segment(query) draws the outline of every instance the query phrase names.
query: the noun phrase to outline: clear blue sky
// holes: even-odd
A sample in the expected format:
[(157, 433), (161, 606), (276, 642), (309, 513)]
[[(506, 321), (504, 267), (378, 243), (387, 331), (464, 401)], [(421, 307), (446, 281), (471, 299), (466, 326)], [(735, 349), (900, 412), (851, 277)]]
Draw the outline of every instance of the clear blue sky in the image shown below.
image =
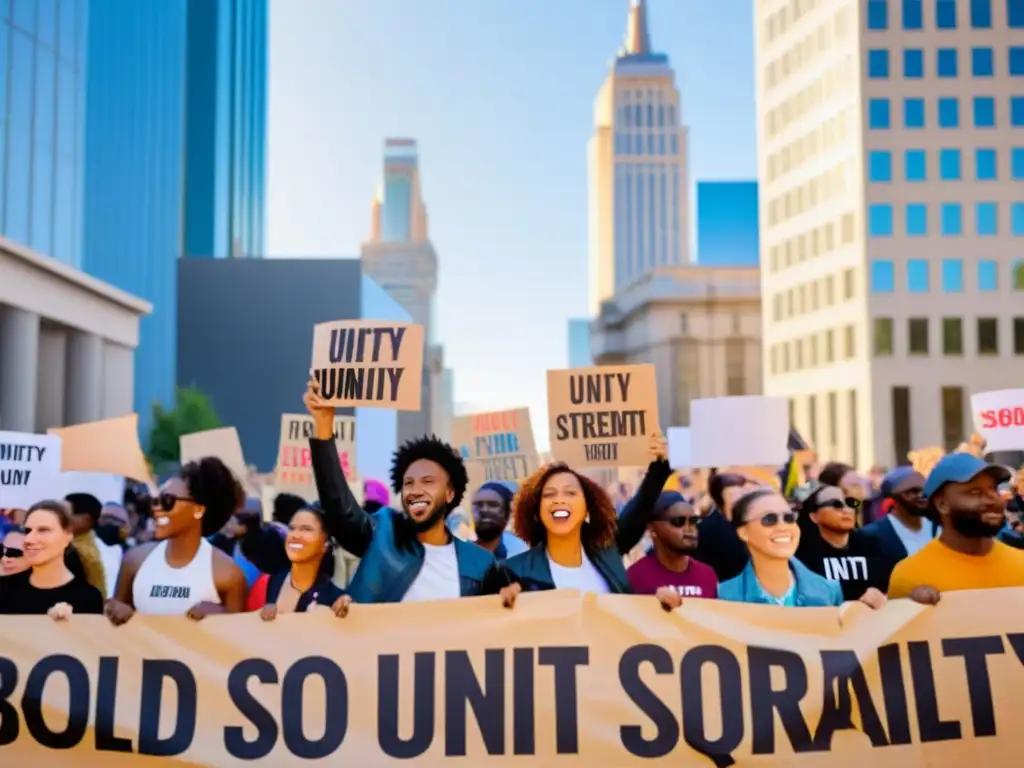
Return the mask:
[[(592, 132), (594, 97), (624, 36), (629, 0), (271, 0), (268, 247), (274, 256), (355, 256), (369, 231), (371, 201), (380, 177), (382, 140), (386, 135), (417, 138), (431, 235), (441, 261), (436, 318), (449, 365), (455, 369), (456, 400), (487, 408), (530, 406), (538, 446), (547, 446), (545, 370), (567, 367), (567, 319), (587, 311), (587, 193), (586, 143)], [(691, 131), (690, 180), (756, 178), (751, 0), (648, 0), (653, 47), (670, 55), (682, 96), (682, 114)]]

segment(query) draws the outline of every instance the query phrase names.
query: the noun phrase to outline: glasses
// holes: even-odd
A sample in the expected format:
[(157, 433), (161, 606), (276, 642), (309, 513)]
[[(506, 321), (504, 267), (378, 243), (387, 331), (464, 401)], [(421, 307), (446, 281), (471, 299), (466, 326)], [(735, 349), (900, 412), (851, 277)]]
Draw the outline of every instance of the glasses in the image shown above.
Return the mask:
[(763, 515), (759, 520), (760, 524), (764, 527), (773, 527), (782, 522), (786, 524), (795, 524), (798, 518), (798, 513), (790, 511), (783, 513), (770, 512)]
[(15, 559), (23, 557), (24, 553), (22, 549), (0, 545), (0, 557)]
[(688, 527), (697, 528), (702, 520), (699, 515), (681, 515), (668, 518), (663, 521), (667, 523), (673, 527), (682, 529)]
[(157, 504), (164, 512), (170, 512), (179, 501), (185, 501), (192, 502), (195, 500), (190, 497), (182, 496), (178, 496), (168, 493), (161, 493), (157, 499)]
[(818, 509), (834, 509), (841, 510), (848, 508), (852, 510), (856, 510), (861, 506), (862, 502), (858, 499), (852, 497), (848, 497), (844, 499), (832, 499), (819, 502), (817, 506)]

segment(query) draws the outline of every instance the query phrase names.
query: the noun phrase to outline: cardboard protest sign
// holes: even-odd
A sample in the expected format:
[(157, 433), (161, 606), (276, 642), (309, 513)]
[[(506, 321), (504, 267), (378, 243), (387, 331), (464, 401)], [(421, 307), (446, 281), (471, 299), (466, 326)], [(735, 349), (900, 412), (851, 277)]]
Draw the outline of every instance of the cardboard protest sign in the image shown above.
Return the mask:
[(56, 482), (60, 474), (62, 448), (60, 439), (54, 436), (5, 431), (0, 431), (0, 509), (26, 509), (40, 500), (63, 497), (57, 495)]
[(49, 429), (48, 434), (60, 437), (62, 441), (62, 470), (114, 474), (141, 482), (151, 482), (151, 471), (141, 447), (138, 434), (138, 416), (134, 413), (120, 417), (70, 426)]
[(495, 481), (522, 481), (538, 467), (538, 459), (528, 409), (520, 408), (510, 410), (480, 413), (456, 417), (452, 424), (452, 435), (454, 444), (464, 459), (470, 481), (470, 493), (486, 482)]
[(597, 466), (647, 466), (649, 462), (649, 436), (659, 429), (657, 395), (654, 365), (607, 366), (547, 371), (551, 451), (555, 458), (574, 467)]
[(914, 469), (926, 477), (938, 462), (947, 453), (941, 446), (932, 446), (924, 448), (912, 450), (908, 452), (907, 457)]
[[(313, 418), (306, 414), (283, 414), (274, 481), (274, 488), (277, 493), (293, 493), (309, 500), (318, 498), (313, 475), (309, 439), (315, 435)], [(342, 469), (351, 487), (356, 479), (355, 427), (356, 421), (354, 416), (334, 416), (334, 436)]]
[(335, 406), (377, 407), (406, 411), (419, 411), (421, 406), (424, 348), (425, 339), (423, 326), (408, 323), (366, 320), (345, 320), (314, 325), (311, 375), (320, 383), (322, 397)]
[(579, 766), (606, 768), (652, 764), (670, 766), (869, 766), (873, 768), (1013, 766), (1024, 748), (1024, 731), (1017, 723), (1024, 701), (1024, 588), (947, 593), (934, 608), (899, 599), (875, 612), (858, 603), (839, 608), (786, 608), (694, 599), (672, 614), (664, 612), (652, 596), (601, 595), (583, 598), (569, 590), (522, 594), (511, 613), (495, 596), (407, 604), (355, 605), (344, 620), (327, 611), (281, 616), (270, 624), (253, 614), (211, 617), (197, 624), (184, 618), (137, 615), (118, 629), (101, 616), (75, 616), (60, 625), (43, 616), (0, 622), (4, 766), (150, 766), (162, 768), (256, 764), (287, 768), (319, 760), (350, 766)]
[(1024, 389), (1010, 389), (973, 394), (970, 398), (974, 424), (985, 444), (985, 450), (989, 452), (1012, 451), (1024, 450)]
[(248, 466), (245, 460), (239, 436), (235, 427), (223, 427), (180, 436), (180, 462), (183, 464), (209, 457), (219, 458), (242, 485), (249, 490), (251, 485)]

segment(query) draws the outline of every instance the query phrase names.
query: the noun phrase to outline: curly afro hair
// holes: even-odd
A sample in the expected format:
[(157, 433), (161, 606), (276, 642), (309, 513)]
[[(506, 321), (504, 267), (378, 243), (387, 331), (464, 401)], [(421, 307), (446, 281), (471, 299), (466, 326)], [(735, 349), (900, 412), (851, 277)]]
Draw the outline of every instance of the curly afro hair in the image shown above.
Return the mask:
[(241, 485), (229, 469), (219, 458), (207, 457), (197, 461), (190, 462), (181, 467), (179, 475), (188, 486), (191, 497), (206, 508), (202, 520), (202, 532), (204, 536), (210, 536), (218, 532), (245, 501), (245, 494)]
[(440, 465), (447, 473), (454, 495), (448, 510), (456, 509), (462, 501), (468, 482), (468, 474), (463, 460), (455, 448), (432, 435), (405, 442), (394, 454), (391, 472), (391, 486), (394, 493), (401, 493), (406, 472), (412, 463), (419, 460), (428, 460)]
[(540, 517), (540, 509), (543, 490), (549, 479), (555, 475), (567, 473), (576, 477), (582, 489), (590, 522), (583, 525), (581, 536), (584, 547), (591, 552), (596, 552), (614, 545), (616, 540), (618, 517), (616, 509), (609, 495), (594, 481), (572, 469), (566, 463), (556, 462), (540, 468), (524, 481), (515, 497), (513, 512), (513, 528), (516, 535), (532, 547), (546, 542), (546, 531)]

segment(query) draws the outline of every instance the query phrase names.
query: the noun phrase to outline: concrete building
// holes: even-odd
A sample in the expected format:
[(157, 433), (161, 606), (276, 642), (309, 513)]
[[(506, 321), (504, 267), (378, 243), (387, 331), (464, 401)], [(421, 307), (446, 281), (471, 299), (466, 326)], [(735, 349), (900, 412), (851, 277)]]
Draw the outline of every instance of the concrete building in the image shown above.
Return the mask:
[(360, 248), (364, 273), (391, 295), (426, 332), (425, 368), (422, 407), (419, 413), (403, 412), (399, 415), (399, 431), (403, 440), (431, 433), (448, 440), (453, 414), (453, 372), (444, 367), (444, 350), (435, 337), (434, 298), (437, 287), (437, 255), (429, 237), (428, 216), (422, 193), (416, 140), (406, 138), (390, 138), (385, 140), (382, 184), (372, 204), (371, 236)]
[(133, 391), (133, 358), (139, 339), (139, 320), (152, 310), (147, 303), (83, 273), (54, 258), (42, 255), (0, 236), (0, 429), (27, 432), (42, 432), (49, 428), (119, 416), (132, 411)]
[(681, 122), (680, 96), (668, 58), (652, 49), (645, 0), (633, 0), (629, 13), (625, 41), (597, 95), (594, 108), (595, 131), (588, 145), (589, 227), (589, 286), (590, 314), (596, 315), (602, 302), (655, 267), (689, 264), (689, 201), (687, 160), (688, 130)]
[(968, 396), (974, 392), (1020, 386), (1024, 368), (1024, 1), (766, 0), (755, 5), (758, 135), (766, 394), (790, 397), (794, 423), (826, 459), (842, 459), (859, 465), (905, 463), (908, 449), (935, 445), (953, 448), (972, 430)]
[(641, 277), (604, 303), (591, 328), (591, 349), (595, 365), (653, 363), (657, 373), (659, 414), (662, 428), (689, 425), (690, 401), (700, 397), (761, 394), (761, 324), (760, 279), (756, 268), (686, 266), (660, 267)]
[(702, 266), (759, 266), (759, 230), (758, 187), (756, 181), (698, 181), (697, 186), (697, 249), (696, 262)]
[(587, 367), (593, 365), (590, 346), (590, 320), (585, 318), (572, 318), (568, 322), (567, 368)]

